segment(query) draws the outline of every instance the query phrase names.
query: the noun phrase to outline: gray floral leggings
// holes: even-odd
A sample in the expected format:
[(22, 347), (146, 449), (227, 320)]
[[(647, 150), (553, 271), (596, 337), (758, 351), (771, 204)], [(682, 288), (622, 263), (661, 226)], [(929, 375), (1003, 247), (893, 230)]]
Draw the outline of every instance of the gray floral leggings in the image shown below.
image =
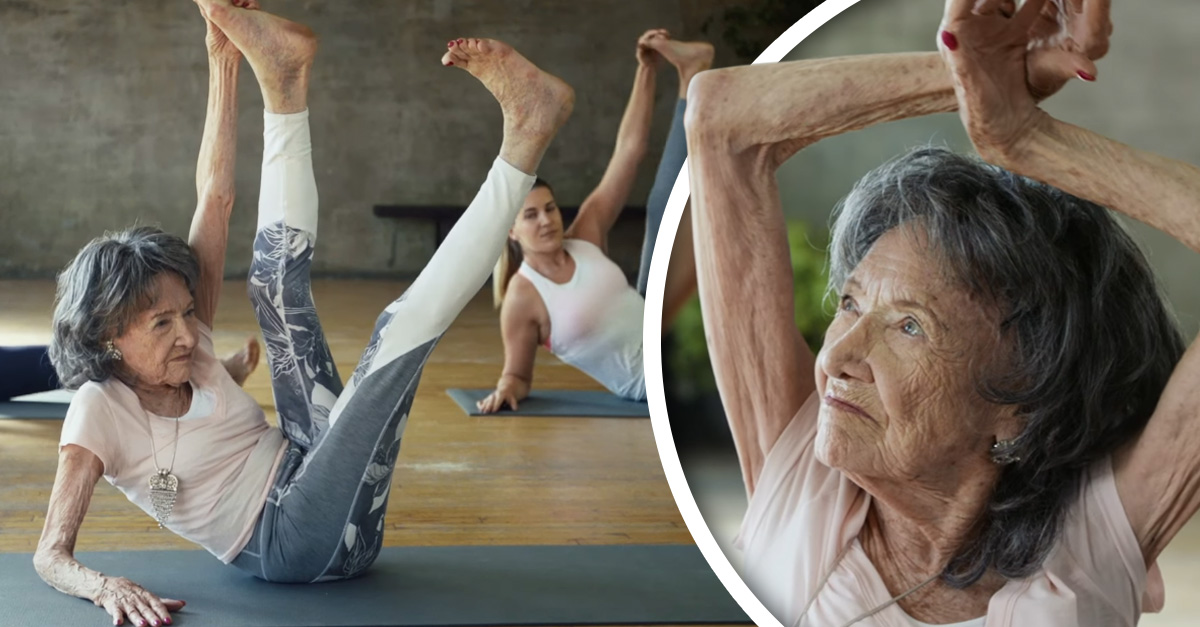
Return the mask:
[(497, 159), (474, 200), (412, 286), (382, 312), (356, 370), (344, 388), (318, 319), (311, 293), (309, 275), (316, 238), (317, 201), (307, 112), (287, 115), (266, 114), (264, 159), (258, 225), (248, 291), (263, 335), (281, 429), (289, 443), (251, 538), (232, 564), (258, 577), (275, 582), (322, 582), (357, 576), (373, 563), (382, 546), (383, 528), (391, 479), (420, 374), (437, 341), (486, 280), (534, 178)]

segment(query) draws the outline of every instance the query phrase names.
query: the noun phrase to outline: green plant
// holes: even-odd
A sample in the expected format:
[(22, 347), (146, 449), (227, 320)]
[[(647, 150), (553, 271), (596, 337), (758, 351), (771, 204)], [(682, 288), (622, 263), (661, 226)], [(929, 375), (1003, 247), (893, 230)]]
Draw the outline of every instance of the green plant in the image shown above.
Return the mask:
[[(789, 221), (788, 227), (795, 308), (795, 324), (814, 351), (819, 350), (832, 315), (832, 309), (827, 302), (828, 267), (826, 253), (828, 236), (823, 230), (814, 236), (803, 221)], [(673, 379), (670, 385), (675, 392), (683, 396), (694, 397), (716, 388), (708, 353), (699, 299), (693, 298), (676, 319), (671, 328), (671, 339), (665, 359)]]

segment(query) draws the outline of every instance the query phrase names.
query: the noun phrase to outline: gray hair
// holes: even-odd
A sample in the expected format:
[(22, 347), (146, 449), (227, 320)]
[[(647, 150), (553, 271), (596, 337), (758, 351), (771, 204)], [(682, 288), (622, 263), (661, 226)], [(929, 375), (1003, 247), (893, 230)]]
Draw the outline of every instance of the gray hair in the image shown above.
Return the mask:
[(194, 297), (200, 266), (187, 242), (156, 227), (138, 226), (116, 233), (108, 233), (87, 243), (57, 278), (57, 293), (52, 321), (53, 335), (49, 350), (50, 359), (64, 387), (74, 390), (87, 381), (103, 381), (113, 375), (115, 365), (106, 348), (107, 341), (120, 336), (134, 316), (151, 305), (155, 296), (153, 289), (156, 277), (165, 272), (172, 272), (180, 276)]
[(972, 368), (979, 392), (990, 402), (1014, 407), (1025, 424), (1011, 451), (1021, 459), (1004, 467), (976, 536), (950, 561), (941, 577), (950, 585), (965, 589), (991, 568), (1011, 579), (1036, 573), (1056, 541), (1067, 510), (1077, 498), (1087, 467), (1133, 439), (1147, 423), (1185, 346), (1145, 257), (1107, 209), (1062, 191), (943, 148), (919, 148), (882, 166), (860, 179), (835, 215), (831, 246), (830, 288), (838, 292), (852, 271), (882, 234), (904, 223), (925, 234), (943, 272), (972, 293), (1000, 307), (998, 334), (1007, 341), (1004, 363), (984, 369), (983, 357)]

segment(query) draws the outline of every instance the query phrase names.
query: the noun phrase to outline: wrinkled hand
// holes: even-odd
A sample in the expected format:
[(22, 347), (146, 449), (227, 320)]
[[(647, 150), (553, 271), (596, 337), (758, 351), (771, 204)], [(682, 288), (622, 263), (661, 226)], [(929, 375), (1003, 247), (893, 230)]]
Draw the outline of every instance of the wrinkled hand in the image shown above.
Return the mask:
[[(1110, 17), (1110, 0), (1051, 0), (1045, 3), (1029, 34), (1030, 51), (1026, 59), (1028, 90), (1039, 102), (1058, 92), (1069, 80), (1078, 77), (1093, 81), (1097, 74), (1095, 61), (1104, 57), (1108, 50), (1113, 27)], [(1079, 75), (1082, 70), (1090, 79)]]
[(161, 598), (151, 593), (135, 583), (123, 577), (106, 577), (100, 593), (93, 600), (94, 604), (105, 609), (107, 613), (113, 617), (114, 625), (122, 625), (126, 619), (133, 625), (141, 626), (150, 625), (156, 627), (171, 623), (170, 612), (177, 611), (184, 607), (185, 601)]
[(1106, 53), (1111, 26), (1109, 19), (1109, 0), (1027, 0), (1015, 13), (1012, 0), (948, 0), (938, 39), (939, 48), (954, 78), (960, 116), (976, 148), (986, 159), (995, 160), (1015, 149), (1024, 135), (1037, 126), (1044, 114), (1037, 106), (1038, 101), (1056, 92), (1072, 77), (1095, 80), (1096, 70), (1094, 60)]
[(519, 400), (525, 396), (519, 389), (519, 386), (506, 381), (499, 384), (496, 390), (483, 399), (477, 402), (477, 408), (484, 413), (494, 413), (500, 410), (506, 404), (514, 411), (518, 409)]
[(636, 56), (639, 65), (643, 65), (652, 67), (656, 67), (661, 55), (651, 46), (651, 42), (657, 39), (669, 39), (670, 35), (668, 31), (664, 29), (650, 29), (641, 35), (637, 41)]

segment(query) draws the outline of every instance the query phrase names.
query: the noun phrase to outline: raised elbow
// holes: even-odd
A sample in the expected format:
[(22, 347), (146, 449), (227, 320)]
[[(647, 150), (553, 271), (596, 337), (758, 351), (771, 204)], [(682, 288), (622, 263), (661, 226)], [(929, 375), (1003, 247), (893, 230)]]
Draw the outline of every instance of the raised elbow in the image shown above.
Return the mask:
[(696, 146), (700, 148), (717, 143), (726, 144), (736, 128), (736, 108), (733, 102), (733, 97), (736, 91), (736, 80), (735, 69), (706, 70), (694, 76), (690, 83), (687, 94), (687, 107), (684, 120), (684, 125), (689, 147)]

